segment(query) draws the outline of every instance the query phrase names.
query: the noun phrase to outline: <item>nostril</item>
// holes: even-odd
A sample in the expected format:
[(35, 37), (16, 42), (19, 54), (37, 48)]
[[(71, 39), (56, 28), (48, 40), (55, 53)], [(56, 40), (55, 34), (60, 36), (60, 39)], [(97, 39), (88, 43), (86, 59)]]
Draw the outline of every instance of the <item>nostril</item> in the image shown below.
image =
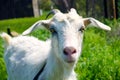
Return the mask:
[(64, 51), (63, 51), (65, 55), (68, 55), (68, 52), (65, 48)]
[(75, 53), (76, 53), (76, 49), (72, 47), (68, 47), (64, 48), (64, 51), (63, 51), (65, 55), (71, 55)]
[(76, 49), (75, 48), (72, 52), (72, 53), (76, 53)]

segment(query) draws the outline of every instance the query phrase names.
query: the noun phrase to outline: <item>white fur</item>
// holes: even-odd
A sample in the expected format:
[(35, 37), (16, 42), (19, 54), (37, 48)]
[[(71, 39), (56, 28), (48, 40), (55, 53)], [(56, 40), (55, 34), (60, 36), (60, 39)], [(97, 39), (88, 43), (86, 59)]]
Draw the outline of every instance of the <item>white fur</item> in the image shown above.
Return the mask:
[[(70, 13), (64, 14), (60, 12), (56, 13), (52, 18), (48, 20), (44, 20), (36, 22), (36, 23), (24, 32), (23, 31), (23, 35), (25, 35), (30, 33), (34, 30), (40, 25), (43, 25), (49, 29), (49, 30), (54, 29), (54, 30), (52, 33), (51, 39), (47, 41), (41, 41), (33, 37), (27, 36), (20, 36), (12, 38), (10, 38), (9, 43), (9, 44), (6, 48), (4, 57), (5, 59), (8, 75), (8, 80), (32, 80), (45, 63), (46, 63), (46, 65), (43, 71), (39, 76), (39, 80), (77, 80), (76, 75), (76, 74), (74, 71), (75, 66), (81, 54), (82, 43), (83, 37), (83, 31), (78, 31), (82, 28), (85, 27), (84, 22), (86, 20), (88, 20), (95, 25), (101, 28), (106, 30), (110, 30), (109, 26), (107, 26), (100, 22), (94, 19), (88, 18), (83, 18), (76, 13), (75, 9), (71, 9)], [(73, 47), (76, 51), (74, 54), (70, 55), (69, 56), (64, 54), (64, 49), (67, 47)], [(71, 61), (73, 62), (68, 62)]]
[(5, 52), (4, 57), (6, 63), (8, 75), (8, 80), (32, 80), (36, 74), (41, 69), (44, 64), (47, 57), (50, 51), (50, 43), (51, 41), (49, 40), (45, 42), (44, 41), (40, 41), (37, 39), (33, 37), (25, 36), (17, 36), (19, 37), (12, 38), (10, 43), (8, 47), (7, 47)]

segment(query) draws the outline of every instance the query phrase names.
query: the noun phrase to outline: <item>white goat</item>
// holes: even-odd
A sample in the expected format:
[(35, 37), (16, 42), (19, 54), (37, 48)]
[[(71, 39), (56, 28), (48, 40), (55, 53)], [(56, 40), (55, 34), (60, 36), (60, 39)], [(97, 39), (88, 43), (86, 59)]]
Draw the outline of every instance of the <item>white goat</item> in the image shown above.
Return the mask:
[[(39, 75), (38, 80), (77, 80), (76, 75), (76, 74), (74, 71), (75, 64), (76, 64), (78, 60), (81, 53), (81, 50), (83, 38), (83, 32), (87, 25), (91, 23), (93, 25), (102, 29), (106, 30), (110, 30), (112, 29), (108, 26), (104, 24), (93, 18), (83, 18), (77, 14), (75, 9), (70, 9), (72, 10), (68, 13), (64, 14), (57, 10), (56, 11), (55, 15), (51, 18), (47, 20), (42, 20), (37, 22), (27, 30), (21, 35), (17, 37), (10, 37), (8, 34), (4, 33), (1, 35), (4, 40), (5, 38), (5, 40), (7, 44), (5, 49), (5, 53), (4, 57), (7, 69), (8, 75), (8, 80), (33, 80), (39, 71), (41, 70), (45, 63), (47, 63), (46, 64), (43, 70)], [(37, 39), (34, 37), (26, 36), (22, 36), (30, 33), (34, 30), (36, 29), (41, 25), (45, 26), (48, 30), (50, 30), (52, 34), (51, 39), (52, 40), (42, 41), (41, 41)]]

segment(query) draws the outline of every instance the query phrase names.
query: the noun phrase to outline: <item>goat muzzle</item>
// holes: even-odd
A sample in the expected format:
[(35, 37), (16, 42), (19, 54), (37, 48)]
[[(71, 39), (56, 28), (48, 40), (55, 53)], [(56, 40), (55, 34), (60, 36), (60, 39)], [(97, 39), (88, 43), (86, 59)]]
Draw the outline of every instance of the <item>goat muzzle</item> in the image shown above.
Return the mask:
[(75, 48), (71, 47), (67, 47), (65, 48), (64, 48), (63, 52), (66, 57), (66, 61), (69, 63), (74, 63), (76, 59), (73, 57), (73, 54), (77, 54), (75, 53), (77, 52)]
[(63, 51), (65, 55), (71, 55), (76, 53), (76, 49), (72, 47), (68, 47), (64, 48), (64, 51)]

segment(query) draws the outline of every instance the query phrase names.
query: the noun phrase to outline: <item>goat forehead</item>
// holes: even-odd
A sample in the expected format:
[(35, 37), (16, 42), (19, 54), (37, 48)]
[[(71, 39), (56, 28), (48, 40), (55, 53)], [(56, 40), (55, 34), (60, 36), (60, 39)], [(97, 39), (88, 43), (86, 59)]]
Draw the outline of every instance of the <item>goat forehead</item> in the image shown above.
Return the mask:
[(65, 19), (64, 20), (59, 22), (60, 21), (54, 22), (55, 24), (56, 29), (58, 29), (58, 31), (64, 30), (62, 31), (71, 30), (69, 31), (73, 30), (71, 31), (76, 30), (81, 29), (79, 28), (83, 26), (81, 25), (84, 25), (82, 21), (78, 20), (80, 21), (77, 20)]
[(81, 16), (80, 16), (76, 13), (77, 14), (68, 13), (64, 14), (62, 13), (58, 13), (54, 15), (52, 19), (51, 26), (52, 28), (54, 26), (57, 30), (58, 31), (62, 31), (62, 32), (66, 30), (67, 29), (68, 30), (69, 28), (70, 31), (74, 31), (79, 29), (80, 27), (84, 25), (83, 22), (83, 20)]
[(82, 16), (79, 16), (76, 12), (76, 14), (70, 12), (65, 14), (62, 13), (58, 13), (54, 15), (53, 20), (58, 21), (64, 21), (65, 19), (72, 20), (77, 20), (82, 19)]
[(65, 19), (67, 19), (66, 15), (62, 13), (58, 13), (53, 17), (53, 21), (60, 21), (60, 22), (64, 20)]
[(71, 13), (71, 12), (67, 14), (68, 19), (75, 20), (83, 19), (82, 18), (82, 16), (80, 16), (76, 13)]

